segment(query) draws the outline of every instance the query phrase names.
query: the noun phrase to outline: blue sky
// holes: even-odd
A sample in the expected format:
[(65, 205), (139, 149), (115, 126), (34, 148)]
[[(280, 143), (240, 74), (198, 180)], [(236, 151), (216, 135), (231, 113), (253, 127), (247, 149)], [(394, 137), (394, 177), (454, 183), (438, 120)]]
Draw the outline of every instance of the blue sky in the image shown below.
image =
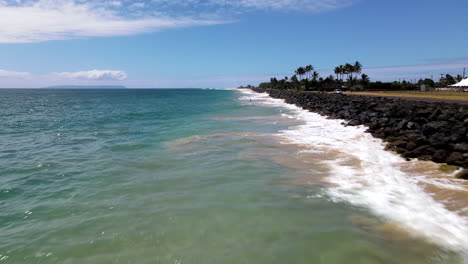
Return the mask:
[(364, 66), (364, 71), (374, 80), (415, 79), (432, 75), (439, 77), (441, 73), (462, 74), (462, 67), (468, 67), (468, 27), (467, 22), (468, 0), (432, 0), (392, 1), (376, 0), (140, 0), (0, 0), (0, 87), (22, 87), (29, 88), (64, 84), (103, 85), (107, 84), (146, 88), (199, 87), (229, 88), (244, 84), (256, 84), (273, 76), (281, 77), (292, 74), (297, 66), (313, 64), (322, 76), (328, 76), (336, 65), (359, 60)]

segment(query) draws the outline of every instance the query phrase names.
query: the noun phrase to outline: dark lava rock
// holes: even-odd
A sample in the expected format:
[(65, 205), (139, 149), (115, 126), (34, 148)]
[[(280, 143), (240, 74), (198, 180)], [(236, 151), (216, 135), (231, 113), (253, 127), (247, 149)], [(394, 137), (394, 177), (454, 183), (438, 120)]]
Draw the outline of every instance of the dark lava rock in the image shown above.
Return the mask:
[(392, 145), (397, 147), (400, 148), (405, 148), (408, 143), (407, 141), (403, 140), (398, 140), (396, 141), (391, 143)]
[(456, 152), (452, 152), (449, 156), (446, 161), (449, 164), (455, 164), (460, 165), (464, 163), (464, 157), (462, 153)]
[(450, 137), (450, 141), (454, 142), (458, 142), (463, 141), (464, 138), (466, 133), (467, 133), (467, 128), (465, 127), (455, 127), (451, 129)]
[(426, 135), (437, 132), (438, 131), (443, 128), (448, 128), (448, 122), (444, 121), (432, 121), (424, 125), (423, 126), (422, 130), (425, 135)]
[(417, 144), (413, 142), (409, 142), (408, 144), (407, 142), (406, 149), (410, 150), (410, 151), (415, 149), (417, 146)]
[(440, 133), (436, 133), (429, 138), (429, 141), (432, 146), (439, 149), (449, 149), (449, 145), (450, 139), (442, 133), (438, 132)]
[(468, 152), (468, 144), (466, 143), (457, 143), (459, 144), (455, 144), (454, 149), (456, 151), (464, 152), (464, 153)]
[(415, 129), (419, 126), (414, 122), (408, 122), (406, 125), (408, 129), (413, 130), (411, 129)]
[(406, 127), (406, 125), (408, 121), (407, 120), (403, 120), (399, 122), (395, 128), (396, 130), (400, 130)]
[(455, 178), (456, 176), (456, 178), (468, 180), (468, 169), (465, 169), (456, 174)]
[(423, 109), (416, 111), (416, 115), (419, 117), (425, 117), (425, 118), (429, 117), (432, 113), (433, 112), (429, 109)]
[(429, 145), (422, 145), (424, 146), (420, 146), (413, 150), (413, 154), (414, 153), (418, 156), (426, 155), (431, 156), (434, 154), (435, 150), (434, 148)]
[(416, 158), (451, 164), (468, 168), (468, 105), (439, 102), (421, 102), (416, 100), (412, 101), (381, 97), (346, 95), (338, 96), (334, 94), (301, 92), (282, 90), (261, 89), (255, 88), (254, 91), (261, 92), (267, 92), (271, 97), (283, 99), (287, 102), (328, 117), (332, 119), (342, 119), (347, 120), (342, 124), (351, 126), (364, 125), (368, 127), (367, 131), (374, 136), (385, 140), (389, 149), (396, 151), (406, 158)]
[(449, 155), (449, 152), (445, 150), (438, 150), (433, 154), (432, 159), (432, 161), (440, 163), (445, 162)]
[(356, 126), (360, 125), (360, 122), (357, 120), (352, 120), (347, 124), (350, 126)]

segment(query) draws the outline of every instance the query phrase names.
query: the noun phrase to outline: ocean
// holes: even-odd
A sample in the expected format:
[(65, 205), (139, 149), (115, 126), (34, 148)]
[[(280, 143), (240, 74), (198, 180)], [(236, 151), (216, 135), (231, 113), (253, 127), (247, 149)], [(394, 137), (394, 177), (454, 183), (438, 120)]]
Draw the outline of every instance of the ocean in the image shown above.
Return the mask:
[(1, 89), (0, 98), (0, 263), (251, 263), (357, 263), (468, 263), (468, 184), (453, 178), (454, 172), (441, 172), (433, 162), (407, 161), (384, 149), (384, 143), (364, 132), (366, 128), (344, 126), (342, 120), (332, 120), (249, 90), (148, 89), (94, 90)]

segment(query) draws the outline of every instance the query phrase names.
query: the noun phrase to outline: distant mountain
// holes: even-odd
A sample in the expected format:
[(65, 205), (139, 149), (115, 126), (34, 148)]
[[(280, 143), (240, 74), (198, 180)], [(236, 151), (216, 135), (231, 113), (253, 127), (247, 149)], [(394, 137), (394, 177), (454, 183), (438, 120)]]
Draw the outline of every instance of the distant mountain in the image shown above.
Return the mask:
[(126, 89), (126, 87), (125, 86), (111, 85), (70, 85), (61, 85), (59, 86), (51, 86), (41, 88), (43, 89)]

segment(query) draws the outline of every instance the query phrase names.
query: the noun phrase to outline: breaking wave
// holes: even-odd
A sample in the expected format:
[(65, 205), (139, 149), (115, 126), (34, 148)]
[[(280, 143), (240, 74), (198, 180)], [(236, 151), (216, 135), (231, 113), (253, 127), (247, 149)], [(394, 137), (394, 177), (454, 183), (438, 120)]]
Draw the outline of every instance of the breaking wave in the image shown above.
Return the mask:
[[(280, 136), (293, 143), (307, 146), (307, 151), (323, 151), (335, 154), (335, 160), (325, 159), (320, 162), (329, 166), (331, 173), (327, 178), (329, 184), (326, 193), (334, 202), (346, 202), (355, 206), (367, 208), (376, 215), (384, 219), (396, 222), (412, 235), (424, 238), (449, 250), (461, 252), (465, 259), (468, 248), (468, 220), (455, 212), (447, 209), (441, 202), (436, 200), (421, 186), (420, 181), (435, 182), (441, 187), (452, 189), (467, 191), (465, 187), (455, 180), (437, 180), (427, 177), (423, 174), (417, 175), (409, 173), (402, 169), (402, 164), (408, 165), (408, 161), (395, 154), (384, 149), (384, 143), (380, 140), (365, 132), (366, 128), (362, 126), (357, 127), (343, 126), (343, 120), (330, 120), (321, 115), (304, 110), (298, 107), (284, 102), (284, 100), (271, 98), (266, 93), (262, 94), (247, 90), (242, 90), (240, 100), (270, 107), (279, 107), (286, 110), (286, 114), (299, 120), (302, 124), (279, 132)], [(467, 211), (465, 207), (459, 211)]]

